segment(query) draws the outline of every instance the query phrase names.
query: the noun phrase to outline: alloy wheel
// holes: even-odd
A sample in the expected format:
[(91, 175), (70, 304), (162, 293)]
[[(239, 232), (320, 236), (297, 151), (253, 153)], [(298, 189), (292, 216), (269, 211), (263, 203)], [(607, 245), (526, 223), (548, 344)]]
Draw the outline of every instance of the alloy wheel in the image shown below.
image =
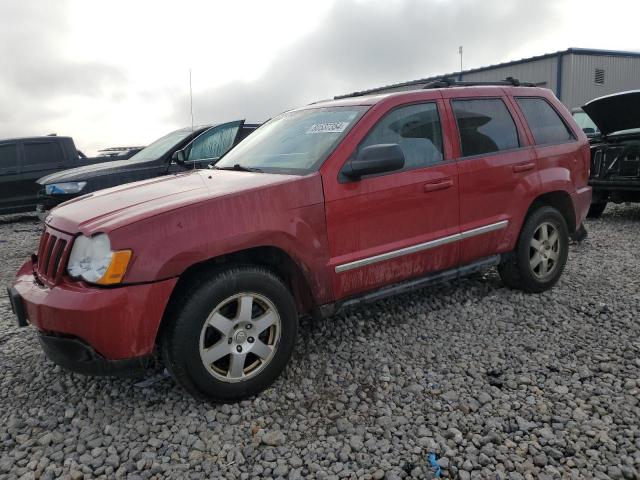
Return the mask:
[(255, 376), (269, 364), (275, 354), (282, 330), (280, 317), (273, 303), (262, 295), (246, 292), (232, 296), (219, 303), (210, 314), (202, 328), (199, 345), (200, 357), (205, 367), (213, 377), (222, 381), (232, 383), (245, 381)]
[(557, 227), (548, 222), (544, 222), (536, 229), (530, 242), (529, 255), (529, 265), (534, 276), (539, 279), (543, 280), (553, 275), (558, 265), (561, 252), (561, 245), (559, 233)]

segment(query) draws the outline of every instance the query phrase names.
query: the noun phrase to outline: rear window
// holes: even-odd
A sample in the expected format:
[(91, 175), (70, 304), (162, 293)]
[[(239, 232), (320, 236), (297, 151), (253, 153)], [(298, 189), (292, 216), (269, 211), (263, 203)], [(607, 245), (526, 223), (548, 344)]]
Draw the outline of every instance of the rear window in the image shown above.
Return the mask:
[(59, 165), (63, 163), (62, 151), (58, 142), (24, 142), (24, 166), (26, 167), (47, 164), (52, 166)]
[(462, 152), (463, 157), (491, 153), (520, 147), (516, 126), (504, 102), (500, 99), (475, 99), (473, 100), (453, 100), (452, 104), (458, 127)]
[(564, 122), (553, 108), (546, 100), (539, 98), (516, 98), (517, 102), (525, 117), (537, 145), (552, 144), (568, 142), (574, 140), (574, 137)]
[(7, 169), (12, 170), (16, 169), (17, 163), (17, 147), (15, 143), (11, 144), (6, 144), (0, 145), (0, 170), (5, 170)]

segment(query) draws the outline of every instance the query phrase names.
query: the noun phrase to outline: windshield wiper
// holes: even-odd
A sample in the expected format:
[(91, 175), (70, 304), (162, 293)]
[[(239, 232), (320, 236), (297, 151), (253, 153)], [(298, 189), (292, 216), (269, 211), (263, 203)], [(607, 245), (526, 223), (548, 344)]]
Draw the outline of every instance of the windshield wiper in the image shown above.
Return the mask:
[(232, 166), (228, 166), (222, 167), (214, 166), (214, 169), (223, 170), (241, 171), (262, 173), (264, 171), (260, 169), (253, 167), (249, 167), (243, 166), (237, 163)]

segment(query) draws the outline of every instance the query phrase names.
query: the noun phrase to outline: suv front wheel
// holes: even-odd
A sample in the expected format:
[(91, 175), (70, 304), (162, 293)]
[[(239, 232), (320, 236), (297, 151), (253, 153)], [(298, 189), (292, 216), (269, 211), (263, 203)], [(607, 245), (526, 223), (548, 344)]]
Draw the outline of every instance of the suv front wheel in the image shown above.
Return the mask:
[(557, 283), (564, 269), (568, 257), (569, 235), (565, 219), (558, 210), (552, 207), (545, 206), (536, 210), (528, 216), (521, 231), (515, 250), (506, 261), (499, 265), (498, 269), (503, 282), (509, 287), (535, 293), (542, 292), (551, 288)]
[(172, 306), (169, 322), (162, 336), (161, 345), (163, 360), (175, 381), (194, 396), (219, 401), (236, 401), (256, 394), (269, 386), (283, 370), (293, 350), (297, 333), (298, 318), (295, 303), (288, 289), (276, 275), (265, 268), (253, 266), (231, 268), (214, 274), (199, 285)]

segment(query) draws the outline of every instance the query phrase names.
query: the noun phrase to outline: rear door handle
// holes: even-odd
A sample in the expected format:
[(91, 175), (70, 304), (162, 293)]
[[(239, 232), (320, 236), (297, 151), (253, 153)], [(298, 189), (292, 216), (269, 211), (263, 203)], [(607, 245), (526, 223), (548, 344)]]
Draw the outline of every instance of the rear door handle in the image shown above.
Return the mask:
[(518, 173), (520, 172), (524, 172), (532, 170), (535, 168), (535, 163), (521, 163), (523, 164), (518, 164), (513, 166), (512, 168), (514, 172)]
[(448, 178), (443, 179), (432, 182), (424, 184), (424, 191), (429, 192), (446, 189), (452, 187), (453, 183), (452, 179)]

